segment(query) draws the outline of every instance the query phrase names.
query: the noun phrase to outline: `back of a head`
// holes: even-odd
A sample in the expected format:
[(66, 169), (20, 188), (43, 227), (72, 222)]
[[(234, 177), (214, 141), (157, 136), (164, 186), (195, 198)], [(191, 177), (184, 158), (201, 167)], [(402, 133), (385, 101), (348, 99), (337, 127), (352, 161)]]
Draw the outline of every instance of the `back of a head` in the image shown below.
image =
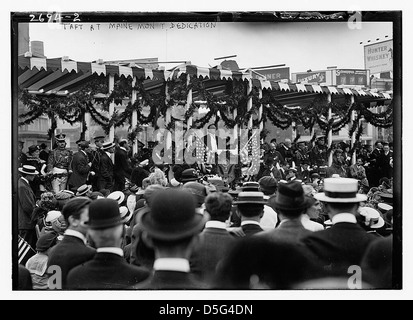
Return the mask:
[(219, 266), (217, 270), (217, 274), (213, 284), (213, 288), (232, 289), (239, 289), (243, 290), (248, 289), (290, 289), (297, 283), (317, 277), (318, 268), (305, 250), (294, 244), (286, 242), (274, 242), (265, 238), (259, 237), (251, 237), (238, 240), (230, 247), (228, 253)]
[(237, 204), (237, 207), (240, 213), (243, 217), (250, 218), (256, 217), (260, 216), (263, 212), (264, 208), (264, 205), (262, 204), (247, 203), (243, 204)]
[(259, 179), (259, 185), (260, 189), (264, 194), (265, 195), (271, 195), (275, 193), (277, 189), (277, 186), (278, 184), (276, 179), (270, 176), (264, 176)]
[(192, 194), (197, 207), (201, 207), (204, 202), (207, 195), (207, 190), (205, 186), (201, 183), (195, 181), (191, 181), (185, 183), (182, 188)]
[(278, 213), (280, 213), (287, 217), (292, 219), (300, 217), (303, 212), (308, 208), (309, 203), (308, 198), (305, 197), (303, 188), (301, 183), (295, 180), (285, 183), (279, 183), (278, 188), (276, 195), (271, 197), (268, 202), (271, 207)]
[(228, 194), (220, 192), (215, 192), (208, 195), (205, 200), (205, 205), (206, 209), (210, 216), (210, 220), (217, 220), (223, 222), (227, 220), (230, 215), (232, 207), (232, 197)]
[(153, 197), (158, 191), (166, 189), (164, 187), (158, 184), (151, 184), (146, 188), (144, 192), (144, 196), (143, 196), (148, 206), (151, 206)]
[(79, 219), (82, 209), (88, 206), (92, 201), (90, 198), (84, 197), (78, 197), (70, 199), (63, 207), (62, 212), (62, 213), (66, 221), (69, 222), (69, 217), (72, 216), (77, 219)]

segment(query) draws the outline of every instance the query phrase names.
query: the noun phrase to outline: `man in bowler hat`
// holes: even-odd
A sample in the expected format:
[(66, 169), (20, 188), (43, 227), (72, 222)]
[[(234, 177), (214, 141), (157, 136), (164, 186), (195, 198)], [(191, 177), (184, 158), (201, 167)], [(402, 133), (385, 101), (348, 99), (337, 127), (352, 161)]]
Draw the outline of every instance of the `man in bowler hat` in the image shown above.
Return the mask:
[(74, 268), (68, 273), (67, 284), (68, 289), (85, 290), (107, 289), (114, 290), (125, 289), (146, 279), (149, 275), (149, 270), (128, 264), (123, 257), (123, 251), (121, 247), (123, 236), (125, 231), (124, 222), (121, 217), (118, 203), (112, 199), (99, 199), (92, 202), (89, 207), (89, 220), (87, 224), (89, 228), (88, 233), (97, 248), (94, 258)]
[(305, 229), (301, 221), (302, 215), (312, 203), (309, 197), (305, 197), (303, 188), (300, 182), (294, 180), (286, 183), (279, 183), (277, 193), (269, 199), (269, 205), (277, 212), (281, 222), (277, 228), (263, 232), (259, 235), (275, 242), (280, 241), (289, 242), (297, 244), (302, 236), (310, 234), (312, 232)]
[(205, 289), (206, 285), (198, 281), (190, 271), (189, 259), (194, 245), (198, 238), (198, 235), (204, 227), (207, 219), (204, 215), (196, 213), (194, 200), (191, 194), (187, 191), (180, 189), (168, 189), (157, 192), (154, 196), (153, 203), (150, 211), (145, 212), (141, 217), (141, 223), (144, 230), (144, 238), (147, 243), (154, 248), (155, 254), (155, 260), (153, 266), (153, 274), (145, 281), (133, 287), (135, 289)]

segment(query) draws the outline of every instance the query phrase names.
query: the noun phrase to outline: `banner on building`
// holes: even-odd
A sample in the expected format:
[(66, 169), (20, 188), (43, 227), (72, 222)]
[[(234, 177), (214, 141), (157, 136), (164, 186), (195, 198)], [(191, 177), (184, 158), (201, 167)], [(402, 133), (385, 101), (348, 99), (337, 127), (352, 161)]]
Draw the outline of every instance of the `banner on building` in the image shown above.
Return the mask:
[(384, 72), (393, 71), (393, 40), (390, 40), (381, 42), (364, 46), (364, 53), (365, 69), (370, 70), (370, 74), (375, 74)]
[[(290, 79), (290, 69), (289, 67), (285, 67), (283, 68), (259, 69), (255, 70), (253, 70), (263, 76), (268, 80), (277, 81), (281, 81), (285, 80), (289, 81)], [(261, 78), (257, 74), (253, 72), (253, 78), (257, 79)]]

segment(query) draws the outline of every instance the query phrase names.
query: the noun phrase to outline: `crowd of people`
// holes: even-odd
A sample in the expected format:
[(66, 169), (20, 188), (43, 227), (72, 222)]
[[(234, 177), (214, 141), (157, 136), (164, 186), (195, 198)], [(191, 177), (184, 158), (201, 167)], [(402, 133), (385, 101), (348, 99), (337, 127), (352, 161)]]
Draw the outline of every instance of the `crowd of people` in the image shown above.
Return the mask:
[[(154, 165), (149, 149), (132, 156), (129, 140), (109, 141), (103, 136), (94, 137), (94, 146), (83, 140), (77, 141), (78, 151), (74, 152), (67, 148), (65, 134), (55, 136), (56, 146), (50, 152), (46, 146), (30, 146), (26, 155), (20, 143), (17, 217), (19, 237), (32, 248), (19, 258), (19, 289), (107, 290), (220, 289), (348, 289), (352, 267), (358, 266), (362, 272), (360, 288), (392, 289), (393, 193), (393, 165), (391, 145), (377, 140), (373, 150), (363, 146), (357, 150), (356, 163), (352, 164), (349, 145), (342, 143), (333, 146), (333, 162), (329, 167), (324, 137), (317, 138), (313, 147), (310, 142), (285, 140), (278, 145), (275, 139), (261, 145), (261, 164), (259, 172), (253, 176), (244, 175), (242, 165), (219, 165), (204, 163)], [(57, 283), (54, 274), (57, 266), (62, 278)]]

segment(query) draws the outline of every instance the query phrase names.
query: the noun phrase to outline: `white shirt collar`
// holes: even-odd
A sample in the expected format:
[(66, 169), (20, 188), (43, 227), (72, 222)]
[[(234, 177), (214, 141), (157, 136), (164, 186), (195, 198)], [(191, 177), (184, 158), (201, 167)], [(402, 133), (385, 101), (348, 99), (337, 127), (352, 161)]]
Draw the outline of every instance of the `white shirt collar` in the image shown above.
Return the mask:
[(29, 182), (25, 177), (21, 177), (22, 181), (23, 179), (28, 185), (29, 183)]
[(153, 269), (156, 271), (163, 270), (171, 271), (190, 272), (190, 265), (188, 260), (183, 258), (159, 258), (154, 261)]
[(126, 148), (122, 147), (119, 148), (123, 150), (126, 152), (127, 152)]
[(79, 238), (80, 239), (85, 243), (86, 246), (87, 242), (87, 239), (83, 234), (78, 231), (70, 229), (67, 229), (64, 233), (64, 235), (67, 235)]
[(109, 156), (107, 157), (111, 158), (111, 153), (106, 151), (104, 152)]
[(245, 220), (241, 222), (241, 226), (245, 225), (246, 224), (254, 224), (260, 226), (260, 223), (256, 221), (252, 220)]
[(341, 214), (336, 214), (331, 220), (333, 225), (337, 223), (343, 222), (352, 223), (357, 223), (356, 217), (353, 214), (349, 213), (339, 213)]
[(80, 150), (83, 154), (87, 156), (87, 154), (84, 150)]
[(100, 253), (111, 253), (116, 254), (122, 257), (124, 256), (124, 253), (122, 249), (121, 248), (113, 247), (100, 247), (102, 248), (97, 248), (97, 252)]
[(224, 222), (218, 221), (207, 221), (205, 225), (205, 228), (211, 228), (226, 229), (226, 224)]

